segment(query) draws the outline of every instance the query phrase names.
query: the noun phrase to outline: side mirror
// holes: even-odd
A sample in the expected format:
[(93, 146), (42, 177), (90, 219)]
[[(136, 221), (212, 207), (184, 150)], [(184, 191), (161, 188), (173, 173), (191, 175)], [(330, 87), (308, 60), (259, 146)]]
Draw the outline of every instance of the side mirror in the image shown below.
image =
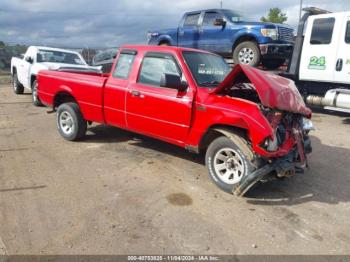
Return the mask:
[(226, 25), (226, 21), (225, 20), (221, 18), (217, 18), (213, 23), (214, 26), (225, 26)]
[(184, 92), (187, 90), (188, 86), (188, 84), (182, 81), (181, 80), (180, 76), (171, 74), (163, 74), (161, 78), (160, 85), (161, 87), (165, 87), (169, 88), (176, 89), (180, 92)]
[(31, 57), (26, 57), (26, 59), (25, 59), (28, 63), (32, 64), (33, 62), (33, 58)]

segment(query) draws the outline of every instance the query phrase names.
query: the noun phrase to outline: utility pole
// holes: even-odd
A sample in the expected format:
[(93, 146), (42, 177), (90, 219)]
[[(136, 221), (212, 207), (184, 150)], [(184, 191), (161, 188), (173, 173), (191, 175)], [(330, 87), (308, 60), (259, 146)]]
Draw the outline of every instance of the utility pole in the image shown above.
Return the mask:
[(220, 9), (222, 9), (223, 5), (223, 1), (221, 0), (220, 3)]
[(302, 10), (303, 2), (303, 0), (300, 0), (299, 14), (299, 23), (301, 19)]
[(86, 59), (88, 64), (90, 64), (90, 55), (89, 48), (87, 44), (85, 44), (85, 45), (87, 52), (87, 59)]

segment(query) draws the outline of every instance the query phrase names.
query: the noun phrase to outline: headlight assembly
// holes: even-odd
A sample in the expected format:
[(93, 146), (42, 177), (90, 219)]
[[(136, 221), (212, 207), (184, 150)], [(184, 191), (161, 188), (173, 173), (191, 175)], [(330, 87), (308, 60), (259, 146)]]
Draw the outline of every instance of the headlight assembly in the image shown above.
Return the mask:
[(302, 129), (306, 131), (315, 130), (315, 128), (312, 121), (310, 119), (303, 117), (302, 120)]
[(266, 37), (270, 37), (271, 39), (276, 40), (278, 39), (278, 33), (277, 29), (267, 29), (263, 28), (265, 29), (261, 29), (261, 34)]

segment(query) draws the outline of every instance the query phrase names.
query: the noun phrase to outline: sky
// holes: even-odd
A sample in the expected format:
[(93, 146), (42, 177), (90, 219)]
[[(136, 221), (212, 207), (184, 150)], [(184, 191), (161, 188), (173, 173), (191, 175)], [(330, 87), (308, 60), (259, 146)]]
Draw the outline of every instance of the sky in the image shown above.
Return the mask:
[[(146, 43), (146, 35), (149, 30), (176, 27), (184, 12), (208, 8), (220, 8), (220, 0), (199, 0), (195, 1), (183, 0), (66, 0), (0, 0), (0, 40), (10, 44), (44, 45), (57, 47), (96, 48), (102, 48), (119, 46), (123, 44), (141, 44)], [(236, 10), (251, 20), (259, 21), (260, 17), (265, 16), (271, 7), (279, 7), (288, 17), (287, 23), (296, 28), (299, 12), (299, 0), (222, 0), (223, 8)], [(315, 6), (332, 11), (341, 11), (350, 10), (350, 0), (303, 0), (303, 6)]]

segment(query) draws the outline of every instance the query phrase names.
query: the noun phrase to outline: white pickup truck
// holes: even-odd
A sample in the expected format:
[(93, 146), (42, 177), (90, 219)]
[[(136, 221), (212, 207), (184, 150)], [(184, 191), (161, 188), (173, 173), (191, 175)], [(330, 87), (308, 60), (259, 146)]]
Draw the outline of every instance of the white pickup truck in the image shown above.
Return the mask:
[(32, 96), (33, 104), (37, 106), (42, 105), (37, 95), (37, 84), (36, 77), (39, 71), (44, 69), (49, 70), (68, 70), (91, 71), (99, 72), (101, 67), (97, 67), (89, 66), (78, 52), (62, 49), (37, 46), (30, 46), (22, 58), (13, 57), (11, 60), (11, 71), (13, 82), (13, 89), (16, 94), (21, 94), (24, 92), (24, 88), (28, 89), (32, 91)]

